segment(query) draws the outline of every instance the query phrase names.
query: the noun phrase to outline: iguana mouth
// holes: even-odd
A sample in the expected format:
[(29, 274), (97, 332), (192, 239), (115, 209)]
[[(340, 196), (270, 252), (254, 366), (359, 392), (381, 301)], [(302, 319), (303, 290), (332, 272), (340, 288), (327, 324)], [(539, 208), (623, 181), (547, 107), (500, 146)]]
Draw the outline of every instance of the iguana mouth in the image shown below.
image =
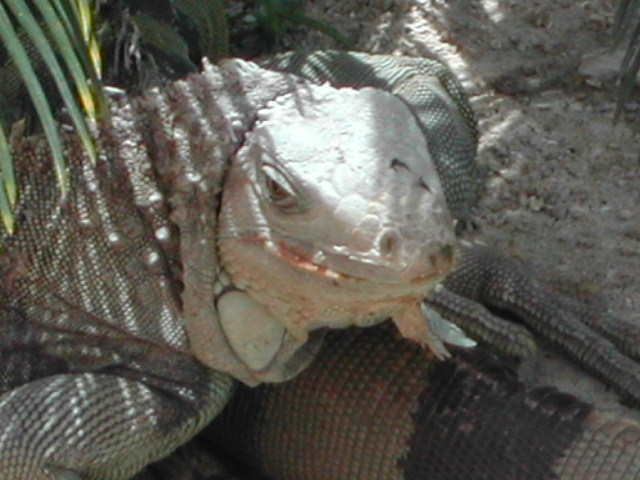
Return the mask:
[(297, 244), (283, 240), (276, 241), (268, 239), (262, 239), (263, 246), (267, 252), (298, 268), (310, 273), (319, 275), (330, 280), (368, 283), (422, 285), (444, 277), (455, 266), (456, 260), (453, 247), (449, 244), (434, 250), (434, 253), (416, 257), (416, 265), (403, 265), (403, 269), (397, 267), (390, 262), (383, 262), (375, 263), (356, 255), (348, 255), (329, 253), (319, 250), (301, 246)]
[(337, 280), (349, 278), (349, 276), (334, 270), (327, 266), (313, 261), (313, 259), (318, 259), (319, 255), (325, 255), (318, 251), (311, 257), (304, 254), (302, 250), (284, 241), (274, 242), (270, 240), (265, 240), (263, 244), (266, 250), (282, 259), (288, 263), (304, 270)]

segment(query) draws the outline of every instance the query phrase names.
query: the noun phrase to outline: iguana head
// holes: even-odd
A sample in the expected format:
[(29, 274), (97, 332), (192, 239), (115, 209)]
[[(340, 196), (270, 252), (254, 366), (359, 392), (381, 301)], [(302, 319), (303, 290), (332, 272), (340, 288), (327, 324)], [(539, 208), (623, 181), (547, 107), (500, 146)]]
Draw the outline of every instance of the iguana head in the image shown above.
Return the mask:
[(289, 344), (291, 353), (306, 342), (309, 332), (324, 326), (368, 325), (392, 317), (404, 334), (426, 343), (431, 341), (419, 303), (452, 266), (453, 223), (425, 139), (407, 106), (397, 98), (378, 89), (338, 90), (327, 86), (308, 86), (274, 100), (262, 112), (231, 164), (223, 191), (218, 235), (220, 262), (236, 290), (223, 292), (217, 300), (221, 326), (234, 352), (257, 375), (272, 368), (276, 357), (280, 362), (282, 345)]

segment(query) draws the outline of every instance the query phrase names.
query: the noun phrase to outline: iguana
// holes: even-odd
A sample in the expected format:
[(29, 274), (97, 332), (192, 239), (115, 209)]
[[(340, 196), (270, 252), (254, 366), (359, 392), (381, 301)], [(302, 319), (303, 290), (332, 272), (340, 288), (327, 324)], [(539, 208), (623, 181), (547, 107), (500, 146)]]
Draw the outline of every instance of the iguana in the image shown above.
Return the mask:
[[(436, 284), (456, 263), (452, 214), (463, 218), (475, 197), (475, 126), (471, 112), (455, 80), (439, 63), (427, 60), (334, 53), (305, 56), (303, 65), (345, 75), (333, 85), (373, 86), (359, 90), (313, 85), (294, 75), (268, 71), (247, 62), (229, 61), (160, 90), (115, 100), (112, 124), (97, 134), (101, 155), (96, 165), (91, 165), (71, 131), (66, 137), (73, 191), (61, 199), (41, 139), (24, 139), (16, 145), (21, 193), (16, 235), (5, 235), (0, 280), (2, 284), (0, 425), (0, 479), (49, 478), (125, 479), (187, 441), (220, 412), (233, 390), (232, 375), (248, 384), (289, 379), (303, 369), (317, 352), (325, 326), (370, 325), (391, 316), (404, 335), (425, 344), (442, 358), (448, 351), (423, 318), (422, 299), (433, 292), (432, 302), (464, 313), (467, 303)], [(488, 299), (533, 301), (521, 309), (536, 325), (626, 395), (639, 399), (638, 366), (577, 320), (562, 324), (552, 310), (536, 311), (539, 298), (513, 289), (515, 285), (500, 263), (479, 261), (475, 253), (462, 253), (460, 268), (444, 284), (465, 289), (469, 282)], [(572, 347), (586, 338), (600, 341), (592, 355), (592, 345)], [(276, 60), (295, 71), (299, 57)], [(480, 271), (493, 275), (490, 282), (476, 276)], [(521, 333), (509, 330), (506, 343)], [(629, 373), (616, 368), (631, 365)]]
[[(16, 149), (21, 197), (17, 209), (17, 234), (5, 235), (2, 277), (2, 390), (6, 392), (0, 400), (0, 471), (5, 478), (63, 478), (71, 472), (84, 478), (127, 478), (152, 460), (164, 456), (191, 437), (218, 413), (231, 394), (231, 374), (247, 382), (287, 379), (303, 368), (319, 345), (321, 325), (368, 324), (391, 315), (419, 336), (427, 334), (419, 302), (452, 265), (453, 230), (444, 196), (423, 135), (405, 104), (380, 90), (344, 91), (302, 83), (294, 76), (266, 71), (247, 63), (231, 62), (137, 99), (123, 97), (114, 110), (113, 123), (98, 135), (101, 157), (92, 166), (71, 133), (67, 144), (72, 193), (61, 199), (41, 139), (24, 139)], [(308, 282), (307, 298), (284, 303), (275, 287), (266, 301), (258, 287), (276, 280), (253, 279), (239, 268), (239, 262), (261, 261), (275, 269), (282, 265), (292, 282)], [(323, 144), (308, 142), (306, 156), (279, 157), (294, 146), (281, 131), (282, 111), (299, 109), (299, 134), (328, 134)], [(343, 194), (327, 192), (316, 173), (332, 174), (343, 190), (359, 182), (351, 202), (342, 202)], [(231, 251), (240, 234), (263, 247)], [(360, 109), (369, 123), (351, 121), (340, 108)], [(343, 158), (318, 164), (304, 159), (331, 153)], [(252, 195), (251, 212), (243, 211), (235, 196)], [(400, 134), (409, 135), (410, 143), (392, 142)], [(281, 120), (273, 122), (261, 117), (272, 114)], [(380, 110), (390, 115), (382, 123)], [(266, 215), (258, 220), (247, 213)]]

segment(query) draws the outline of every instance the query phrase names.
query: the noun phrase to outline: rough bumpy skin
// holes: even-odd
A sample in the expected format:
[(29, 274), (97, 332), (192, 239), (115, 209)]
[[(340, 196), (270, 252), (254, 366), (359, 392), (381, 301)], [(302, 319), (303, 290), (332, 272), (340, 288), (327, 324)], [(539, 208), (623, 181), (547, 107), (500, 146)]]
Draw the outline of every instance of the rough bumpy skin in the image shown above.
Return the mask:
[[(492, 314), (491, 310), (510, 310), (533, 332), (556, 346), (575, 361), (610, 385), (632, 403), (640, 405), (640, 365), (629, 357), (639, 360), (640, 327), (626, 320), (609, 318), (606, 313), (590, 311), (576, 303), (564, 300), (542, 288), (511, 260), (484, 247), (461, 247), (460, 265), (430, 297), (428, 303), (446, 318), (460, 325), (478, 340), (486, 341), (508, 355), (525, 356), (536, 347), (530, 332), (511, 322), (504, 322)], [(468, 218), (479, 196), (478, 175), (475, 162), (477, 134), (474, 115), (461, 88), (450, 72), (441, 63), (428, 59), (327, 51), (323, 52), (285, 54), (268, 61), (268, 67), (294, 73), (312, 81), (359, 87), (372, 86), (385, 89), (395, 94), (410, 106), (424, 134), (444, 188), (450, 210), (457, 219), (464, 220)]]
[[(190, 274), (188, 262), (179, 263), (185, 243), (177, 244), (176, 225), (189, 220), (188, 208), (202, 208), (202, 191), (210, 192), (209, 206), (214, 208), (225, 162), (237, 141), (232, 125), (220, 111), (240, 85), (232, 68), (222, 73), (212, 69), (161, 94), (156, 92), (135, 101), (125, 98), (114, 111), (113, 125), (100, 134), (101, 157), (95, 167), (89, 163), (71, 134), (67, 142), (69, 169), (74, 187), (66, 198), (61, 198), (41, 139), (25, 139), (18, 155), (21, 195), (17, 210), (18, 234), (4, 238), (1, 284), (2, 295), (0, 385), (4, 394), (0, 398), (0, 479), (62, 478), (69, 471), (83, 478), (126, 479), (149, 462), (167, 454), (196, 433), (223, 407), (231, 392), (231, 377), (204, 367), (192, 354), (185, 329), (184, 300), (180, 298), (180, 285), (189, 288)], [(237, 128), (246, 130), (250, 118), (239, 118)]]
[(477, 132), (475, 116), (457, 80), (445, 66), (434, 60), (419, 58), (326, 51), (328, 52), (290, 53), (277, 56), (263, 63), (266, 67), (293, 73), (311, 81), (323, 82), (327, 81), (336, 86), (364, 87), (368, 86), (392, 92), (409, 105), (425, 135), (442, 183), (444, 187), (448, 205), (455, 218), (467, 219), (477, 202), (480, 194), (480, 181), (476, 166)]
[[(339, 90), (325, 85), (307, 87), (289, 95), (284, 95), (261, 110), (257, 121), (235, 157), (225, 181), (218, 237), (221, 263), (234, 285), (267, 311), (248, 313), (238, 334), (231, 325), (224, 333), (238, 338), (236, 351), (257, 369), (268, 368), (272, 354), (263, 355), (259, 344), (269, 334), (272, 352), (283, 334), (269, 325), (279, 324), (286, 333), (284, 342), (305, 343), (310, 333), (323, 326), (371, 325), (390, 317), (406, 335), (442, 354), (447, 350), (429, 332), (420, 303), (452, 265), (453, 221), (447, 208), (444, 193), (424, 138), (409, 109), (395, 97), (379, 89)], [(238, 292), (222, 296), (217, 305), (226, 313), (220, 320), (237, 315)], [(250, 328), (260, 332), (261, 337), (245, 346)], [(274, 379), (265, 372), (264, 378)]]

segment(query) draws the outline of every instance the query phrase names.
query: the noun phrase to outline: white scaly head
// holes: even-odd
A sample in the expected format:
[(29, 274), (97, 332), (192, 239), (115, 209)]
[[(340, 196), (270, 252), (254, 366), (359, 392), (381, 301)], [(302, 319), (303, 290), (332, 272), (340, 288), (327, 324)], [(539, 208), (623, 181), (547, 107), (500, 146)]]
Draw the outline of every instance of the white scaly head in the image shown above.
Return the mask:
[(283, 379), (301, 369), (303, 365), (288, 369), (286, 374), (274, 374), (278, 364), (287, 361), (308, 339), (309, 333), (321, 327), (367, 326), (391, 317), (404, 335), (427, 345), (439, 356), (446, 352), (440, 341), (432, 336), (419, 304), (453, 265), (453, 224), (425, 139), (407, 106), (395, 96), (376, 89), (336, 89), (326, 86), (302, 86), (297, 92), (279, 97), (260, 112), (257, 121), (232, 162), (223, 191), (218, 234), (220, 262), (234, 288), (228, 288), (218, 297), (219, 322), (234, 353), (247, 365), (254, 379)]

